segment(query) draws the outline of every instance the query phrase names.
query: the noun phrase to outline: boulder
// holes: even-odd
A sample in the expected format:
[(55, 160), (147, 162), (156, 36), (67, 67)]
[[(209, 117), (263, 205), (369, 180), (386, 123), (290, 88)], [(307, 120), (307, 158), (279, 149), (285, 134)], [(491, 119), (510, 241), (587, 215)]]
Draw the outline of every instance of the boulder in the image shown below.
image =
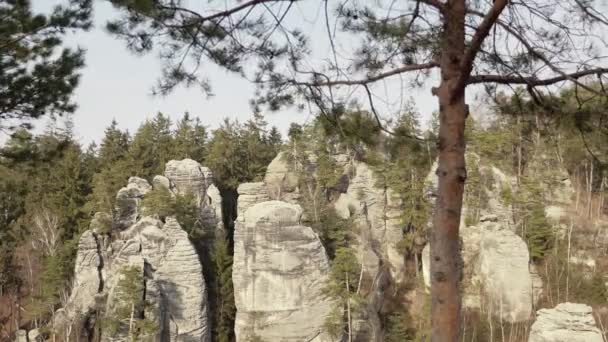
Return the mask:
[(166, 163), (164, 176), (170, 180), (175, 192), (182, 195), (190, 193), (197, 198), (199, 205), (204, 201), (207, 186), (204, 173), (200, 164), (192, 159), (184, 159), (182, 160), (172, 160)]
[(527, 321), (532, 314), (533, 286), (529, 266), (530, 259), (526, 243), (518, 235), (507, 229), (500, 229), (499, 225), (482, 223), (480, 228), (484, 231), (481, 238), (477, 263), (477, 274), (481, 281), (486, 307), (493, 312), (495, 316), (500, 317), (507, 322), (516, 322)]
[(298, 185), (298, 177), (296, 173), (291, 170), (289, 163), (289, 156), (287, 152), (279, 152), (277, 156), (272, 161), (268, 166), (265, 175), (264, 182), (266, 185), (271, 199), (280, 200), (285, 193), (294, 192)]
[(238, 186), (237, 191), (239, 195), (237, 205), (237, 221), (244, 222), (244, 213), (251, 207), (258, 203), (264, 202), (270, 200), (270, 197), (264, 182), (254, 182), (252, 183), (243, 183)]
[(29, 342), (40, 342), (44, 341), (44, 338), (39, 329), (33, 329), (29, 331), (28, 332), (28, 338)]
[(562, 303), (551, 309), (542, 309), (537, 312), (537, 317), (531, 328), (528, 342), (604, 342), (601, 331), (596, 326), (591, 307), (584, 304), (568, 303)]
[(115, 219), (115, 226), (121, 230), (130, 226), (136, 222), (140, 214), (140, 204), (144, 195), (152, 189), (149, 183), (144, 179), (137, 177), (130, 177), (127, 186), (120, 189), (117, 194), (116, 198)]
[(153, 188), (156, 189), (164, 189), (170, 191), (171, 191), (171, 183), (169, 179), (167, 177), (159, 175), (156, 175), (153, 179), (152, 184), (153, 182)]
[(28, 342), (27, 331), (21, 329), (16, 332), (15, 341), (16, 342)]
[(311, 228), (300, 224), (302, 210), (300, 206), (279, 201), (267, 201), (252, 205), (241, 215), (242, 219), (236, 223), (234, 237), (234, 252), (233, 279), (237, 312), (235, 323), (235, 334), (238, 342), (250, 341), (256, 337), (264, 341), (333, 341), (323, 330), (324, 321), (333, 307), (332, 302), (322, 294), (328, 278), (329, 266), (327, 255), (318, 237)]

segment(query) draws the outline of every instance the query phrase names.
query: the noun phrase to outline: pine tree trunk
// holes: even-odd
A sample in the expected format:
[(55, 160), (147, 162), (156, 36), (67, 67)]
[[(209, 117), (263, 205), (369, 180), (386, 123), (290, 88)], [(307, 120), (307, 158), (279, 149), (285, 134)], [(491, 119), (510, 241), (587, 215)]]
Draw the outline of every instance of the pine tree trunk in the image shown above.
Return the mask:
[(459, 226), (463, 199), (464, 183), (466, 179), (464, 130), (467, 112), (464, 89), (455, 92), (454, 88), (462, 70), (460, 63), (464, 55), (465, 30), (464, 32), (465, 0), (454, 0), (446, 2), (443, 32), (442, 54), (440, 62), (442, 82), (436, 92), (439, 99), (440, 111), (440, 125), (438, 143), (439, 161), (436, 173), (438, 177), (438, 189), (433, 221), (433, 228), (430, 239), (431, 305), (431, 342), (459, 342), (461, 333), (461, 291), (460, 282), (462, 274), (462, 265), (459, 238)]

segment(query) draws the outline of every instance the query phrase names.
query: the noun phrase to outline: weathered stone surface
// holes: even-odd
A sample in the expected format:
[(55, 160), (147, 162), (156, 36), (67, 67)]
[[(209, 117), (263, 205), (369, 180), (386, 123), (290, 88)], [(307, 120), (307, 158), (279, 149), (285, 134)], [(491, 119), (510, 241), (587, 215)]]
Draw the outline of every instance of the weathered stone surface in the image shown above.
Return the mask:
[(395, 203), (394, 197), (390, 192), (376, 186), (376, 180), (370, 167), (364, 163), (355, 163), (354, 175), (352, 176), (346, 193), (340, 195), (334, 206), (338, 215), (345, 219), (352, 217), (360, 231), (357, 235), (357, 244), (358, 258), (362, 263), (365, 271), (372, 275), (378, 274), (381, 260), (387, 261), (393, 278), (399, 281), (403, 277), (404, 265), (404, 256), (397, 251), (396, 245), (401, 239), (403, 235), (399, 215), (398, 203)]
[(584, 304), (566, 303), (562, 303), (551, 309), (542, 309), (537, 312), (537, 318), (531, 328), (528, 342), (603, 342), (604, 340), (600, 331), (596, 326), (591, 307)]
[(33, 329), (29, 331), (28, 332), (28, 338), (29, 342), (39, 342), (44, 341), (44, 339), (39, 329)]
[(426, 290), (430, 293), (431, 280), (430, 275), (430, 245), (427, 244), (424, 248), (421, 255), (422, 259), (422, 268), (423, 278), (425, 285)]
[(237, 221), (244, 222), (244, 214), (247, 209), (258, 203), (264, 202), (270, 200), (265, 184), (262, 182), (255, 182), (251, 183), (243, 183), (238, 186), (237, 191), (239, 195), (238, 199), (237, 208)]
[(16, 333), (16, 337), (15, 341), (18, 342), (28, 342), (27, 335), (27, 331), (25, 330), (18, 330)]
[(211, 184), (207, 189), (206, 194), (206, 202), (204, 207), (201, 212), (201, 216), (203, 223), (203, 227), (214, 227), (214, 229), (222, 229), (222, 198), (219, 189), (215, 185)]
[(495, 315), (508, 322), (517, 322), (529, 320), (532, 312), (533, 288), (529, 268), (530, 259), (527, 247), (524, 241), (514, 233), (495, 224), (482, 223), (480, 229), (483, 230), (477, 264), (479, 277), (483, 285), (486, 305)]
[(213, 184), (214, 184), (214, 179), (212, 170), (210, 168), (203, 166), (202, 165), (201, 170), (205, 178), (205, 183), (207, 188)]
[[(169, 336), (176, 336), (170, 341), (210, 341), (210, 329), (208, 325), (207, 308), (207, 293), (201, 265), (197, 253), (189, 240), (186, 232), (182, 229), (174, 218), (170, 217), (162, 228), (167, 237), (163, 244), (157, 244), (157, 253), (162, 255), (157, 263), (151, 263), (152, 268), (156, 269), (155, 280), (162, 295), (163, 300), (160, 306), (164, 316), (167, 320), (163, 325), (166, 329), (169, 325)], [(143, 253), (147, 260), (151, 260), (150, 248)]]
[[(463, 269), (463, 306), (470, 309), (478, 309), (491, 310), (493, 315), (509, 322), (516, 322), (528, 320), (531, 314), (534, 301), (540, 294), (542, 282), (532, 277), (529, 267), (529, 254), (525, 242), (513, 231), (515, 226), (512, 221), (512, 208), (504, 199), (504, 194), (514, 190), (515, 179), (493, 166), (485, 164), (476, 154), (467, 153), (467, 164), (477, 167), (484, 180), (482, 189), (475, 189), (485, 193), (483, 206), (475, 213), (478, 223), (467, 227), (464, 219), (468, 214), (473, 215), (465, 205), (462, 212), (460, 225), (461, 229)], [(437, 177), (435, 173), (438, 164), (436, 162), (426, 179), (426, 194), (433, 202), (437, 189)], [(422, 251), (423, 273), (426, 286), (430, 288), (430, 255), (428, 246)]]
[(172, 160), (167, 163), (165, 167), (165, 175), (171, 182), (175, 189), (175, 192), (182, 195), (190, 193), (196, 197), (200, 205), (204, 200), (206, 189), (206, 183), (204, 174), (201, 165), (197, 162), (191, 159), (184, 159), (182, 160)]
[(111, 231), (112, 227), (112, 217), (106, 213), (98, 212), (94, 214), (94, 215), (90, 223), (89, 227), (94, 233), (99, 234), (107, 234)]
[(153, 179), (152, 184), (153, 182), (153, 188), (156, 189), (160, 189), (171, 190), (171, 182), (167, 177), (159, 175), (156, 175)]
[(95, 309), (95, 295), (103, 289), (104, 277), (103, 271), (104, 262), (101, 247), (99, 244), (98, 236), (90, 230), (86, 230), (82, 235), (79, 241), (75, 265), (73, 290), (69, 298), (67, 309), (70, 314), (68, 318), (70, 321), (75, 319), (75, 314), (85, 315)]
[[(150, 217), (143, 217), (131, 227), (120, 233), (121, 243), (113, 243), (115, 251), (108, 260), (105, 273), (108, 274), (103, 291), (107, 294), (106, 311), (111, 313), (116, 296), (115, 290), (119, 280), (118, 274), (127, 266), (134, 266), (141, 270), (145, 283), (142, 298), (146, 298), (152, 305), (145, 318), (156, 321), (160, 328), (159, 335), (160, 341), (209, 341), (210, 335), (207, 313), (207, 297), (206, 284), (203, 278), (202, 267), (195, 249), (189, 240), (187, 234), (173, 217), (168, 217), (165, 223)], [(125, 333), (119, 331), (118, 340)]]
[(268, 201), (253, 205), (244, 212), (241, 221), (236, 223), (235, 234), (233, 277), (237, 313), (235, 327), (237, 341), (249, 341), (256, 336), (265, 341), (332, 341), (323, 331), (323, 324), (332, 307), (332, 303), (323, 295), (322, 290), (326, 283), (329, 266), (325, 251), (318, 237), (311, 228), (300, 225), (302, 210), (300, 206), (278, 201)]
[[(61, 312), (57, 328), (65, 330), (66, 325), (74, 325), (73, 331), (84, 331), (81, 340), (88, 340), (91, 336), (86, 335), (85, 322), (91, 318), (98, 321), (100, 312), (113, 312), (116, 301), (116, 290), (121, 272), (126, 266), (133, 266), (139, 269), (145, 282), (141, 296), (150, 302), (151, 306), (147, 308), (144, 317), (158, 324), (161, 331), (152, 339), (163, 342), (184, 341), (201, 341), (206, 342), (210, 340), (210, 330), (207, 314), (207, 292), (200, 259), (186, 232), (181, 228), (174, 217), (166, 217), (164, 224), (159, 219), (140, 215), (140, 202), (151, 187), (145, 180), (132, 177), (127, 186), (119, 191), (117, 197), (122, 203), (119, 222), (120, 231), (112, 236), (116, 239), (110, 243), (108, 236), (97, 234), (104, 214), (96, 214), (90, 229), (82, 235), (78, 248), (75, 271), (75, 285), (67, 305)], [(166, 188), (173, 193), (195, 193), (200, 199), (201, 219), (206, 215), (215, 220), (221, 221), (221, 197), (214, 185), (209, 186), (209, 193), (199, 164), (190, 160), (168, 162), (168, 177), (158, 176), (154, 178), (154, 186)], [(125, 331), (119, 329), (115, 337), (106, 336), (106, 341), (121, 341), (126, 339)]]
[(298, 185), (298, 177), (296, 173), (291, 171), (289, 166), (288, 153), (286, 152), (280, 152), (272, 161), (267, 168), (264, 180), (268, 190), (270, 198), (274, 200), (281, 200), (285, 193), (295, 192)]
[(135, 223), (140, 214), (140, 204), (144, 195), (151, 190), (151, 187), (146, 180), (138, 177), (130, 177), (127, 186), (119, 190), (116, 197), (116, 209), (115, 224), (118, 229), (124, 229)]
[[(464, 280), (464, 291), (463, 305), (468, 308), (479, 309), (482, 301), (486, 303), (483, 308), (491, 310), (494, 315), (508, 322), (518, 322), (528, 320), (531, 316), (534, 299), (541, 295), (537, 292), (542, 290), (542, 280), (537, 279), (535, 283), (529, 268), (529, 254), (525, 242), (517, 235), (508, 229), (503, 228), (495, 222), (487, 221), (481, 223), (477, 226), (465, 227), (460, 231), (463, 242)], [(423, 275), (427, 291), (430, 287), (430, 252), (428, 244), (422, 251)]]

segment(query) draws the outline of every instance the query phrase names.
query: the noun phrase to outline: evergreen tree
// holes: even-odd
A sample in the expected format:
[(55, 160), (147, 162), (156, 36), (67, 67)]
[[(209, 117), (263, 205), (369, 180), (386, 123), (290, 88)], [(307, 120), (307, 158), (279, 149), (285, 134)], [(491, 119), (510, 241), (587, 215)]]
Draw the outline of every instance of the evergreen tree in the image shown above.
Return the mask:
[(104, 132), (104, 136), (101, 141), (98, 156), (100, 165), (104, 166), (108, 166), (120, 160), (125, 158), (128, 152), (129, 144), (129, 136), (127, 132), (124, 132), (119, 129), (117, 121), (113, 119), (109, 127), (106, 128)]
[(29, 127), (28, 121), (50, 113), (60, 115), (71, 112), (76, 108), (70, 97), (79, 82), (78, 71), (84, 66), (83, 51), (62, 48), (62, 40), (67, 30), (89, 29), (92, 0), (70, 1), (67, 6), (56, 6), (49, 15), (32, 13), (30, 0), (2, 1), (0, 8), (0, 15), (2, 22), (0, 29), (0, 108), (0, 128), (14, 128), (15, 120), (22, 125)]
[(125, 266), (117, 275), (119, 279), (115, 290), (116, 296), (110, 311), (106, 313), (103, 322), (105, 332), (113, 338), (118, 333), (123, 332), (130, 342), (142, 341), (148, 339), (158, 332), (159, 328), (156, 322), (146, 317), (147, 312), (154, 304), (144, 298), (145, 285), (145, 281), (143, 277), (143, 270), (136, 266)]
[(228, 242), (224, 234), (220, 232), (220, 234), (216, 234), (214, 241), (212, 258), (213, 262), (215, 285), (214, 283), (215, 297), (215, 310), (213, 340), (220, 342), (229, 342), (234, 340), (234, 322), (236, 311), (234, 300), (234, 292), (232, 278), (232, 257)]
[(161, 113), (158, 113), (153, 119), (145, 122), (138, 130), (134, 136), (129, 151), (129, 166), (133, 175), (148, 179), (150, 180), (154, 175), (162, 174), (166, 163), (172, 159), (171, 153), (173, 142), (173, 138), (170, 119)]
[(173, 159), (180, 159), (189, 158), (202, 163), (204, 162), (207, 137), (207, 133), (205, 127), (200, 122), (199, 118), (192, 120), (189, 114), (185, 113), (181, 120), (177, 124), (177, 128), (174, 134), (174, 140)]

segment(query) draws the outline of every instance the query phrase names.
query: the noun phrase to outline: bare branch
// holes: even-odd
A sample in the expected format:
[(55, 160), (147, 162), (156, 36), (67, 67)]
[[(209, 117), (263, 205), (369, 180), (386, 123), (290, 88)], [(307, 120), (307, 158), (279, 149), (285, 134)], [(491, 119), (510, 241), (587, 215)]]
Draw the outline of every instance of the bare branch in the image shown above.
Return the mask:
[(536, 86), (548, 86), (560, 82), (579, 79), (586, 76), (602, 74), (608, 74), (608, 68), (596, 68), (558, 76), (550, 78), (543, 79), (532, 76), (528, 77), (504, 75), (474, 75), (469, 78), (467, 84), (493, 83), (502, 84), (524, 84), (535, 87)]
[(469, 45), (461, 62), (461, 72), (455, 85), (452, 90), (452, 94), (462, 93), (467, 83), (466, 82), (471, 73), (475, 59), (481, 48), (483, 43), (489, 34), (492, 28), (497, 21), (500, 15), (505, 8), (509, 1), (507, 0), (495, 0), (493, 6), (485, 16), (475, 32)]
[(372, 75), (368, 77), (363, 79), (353, 80), (341, 80), (318, 82), (308, 82), (296, 81), (292, 84), (301, 85), (305, 85), (320, 86), (324, 87), (328, 86), (345, 85), (351, 86), (354, 85), (366, 85), (372, 83), (394, 76), (404, 73), (408, 72), (432, 69), (440, 66), (435, 61), (426, 63), (406, 65), (402, 67), (391, 70), (380, 74)]
[(418, 2), (424, 3), (437, 9), (440, 13), (444, 13), (445, 11), (445, 4), (443, 3), (439, 0), (419, 0)]

